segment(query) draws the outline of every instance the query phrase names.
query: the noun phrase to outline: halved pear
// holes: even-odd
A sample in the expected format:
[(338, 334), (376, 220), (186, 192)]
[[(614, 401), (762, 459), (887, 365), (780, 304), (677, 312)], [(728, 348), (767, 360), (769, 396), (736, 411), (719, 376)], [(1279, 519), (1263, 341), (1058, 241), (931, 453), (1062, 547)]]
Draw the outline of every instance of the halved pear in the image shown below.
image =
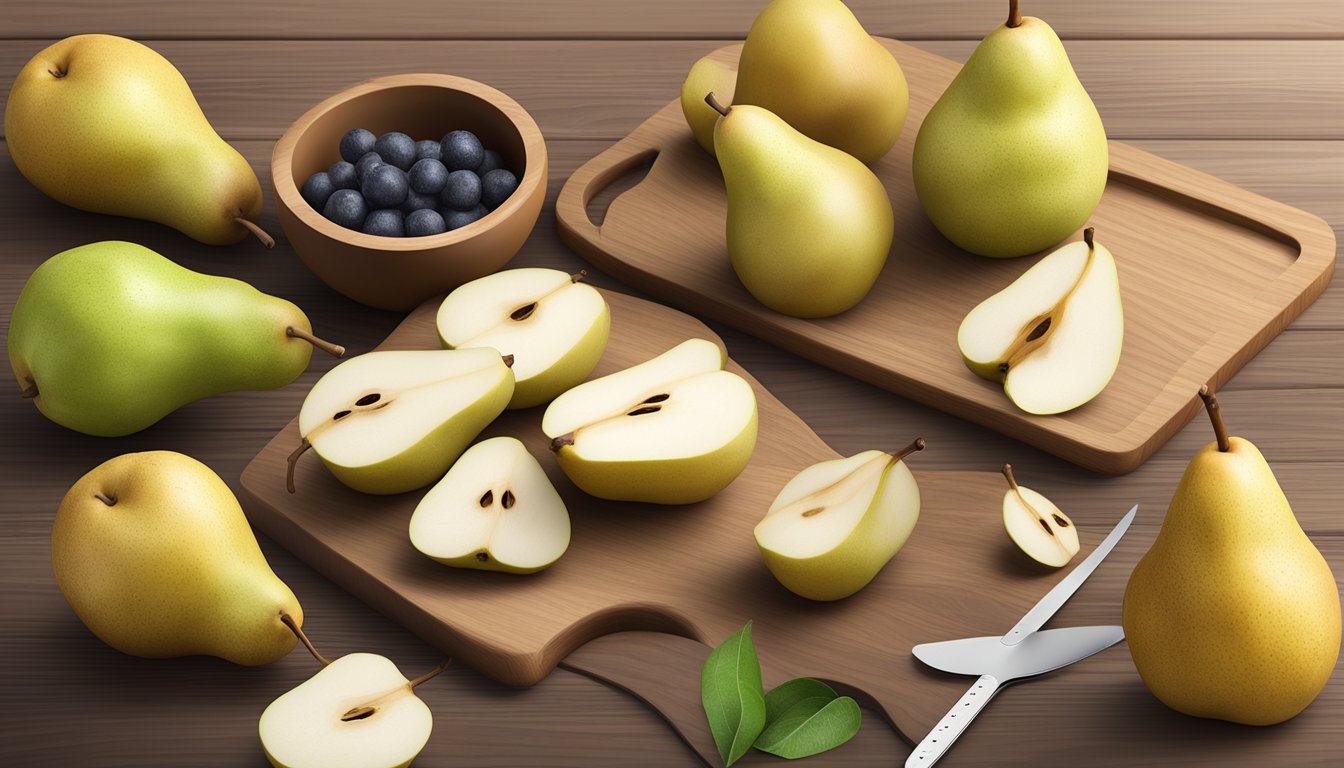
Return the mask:
[(680, 102), (685, 119), (696, 140), (711, 156), (715, 156), (713, 133), (720, 114), (706, 102), (705, 95), (712, 92), (723, 104), (731, 105), (736, 85), (737, 72), (726, 64), (706, 56), (698, 60), (689, 71), (680, 91)]
[(355, 357), (332, 368), (316, 383), (304, 401), (299, 418), (299, 430), (304, 442), (290, 458), (289, 490), (293, 493), (293, 468), (299, 456), (310, 446), (339, 481), (356, 490), (372, 494), (394, 494), (422, 487), (440, 478), (477, 435), (503, 411), (513, 393), (514, 381), (509, 359), (491, 348), (459, 350), (418, 350), (376, 351)]
[(416, 507), (409, 524), (410, 540), (417, 550), (431, 558), (449, 566), (530, 574), (550, 566), (566, 551), (570, 540), (570, 521), (565, 504), (540, 465), (519, 440), (511, 437), (496, 437), (475, 444), (465, 452)]
[(1005, 392), (1018, 407), (1031, 414), (1044, 415), (1066, 412), (1091, 400), (1106, 387), (1118, 367), (1123, 341), (1124, 324), (1117, 269), (1110, 251), (1093, 239), (1094, 228), (1086, 229), (1083, 242), (1067, 243), (1035, 264), (1009, 286), (980, 303), (963, 319), (958, 332), (958, 343), (964, 363), (979, 376), (1004, 384)]
[(1021, 550), (1037, 562), (1058, 568), (1067, 564), (1080, 549), (1077, 531), (1069, 517), (1047, 498), (1034, 490), (1017, 484), (1010, 465), (1005, 465), (1002, 471), (1010, 486), (1003, 498), (1003, 521), (1008, 534)]
[(814, 600), (838, 600), (854, 594), (867, 585), (907, 541), (917, 521), (920, 508), (918, 484), (902, 459), (926, 446), (922, 437), (897, 453), (869, 450), (847, 458), (820, 462), (804, 469), (785, 485), (754, 532), (764, 562), (778, 581), (795, 594)]
[(433, 721), (430, 709), (414, 692), (413, 687), (439, 673), (444, 667), (410, 681), (383, 655), (356, 653), (337, 658), (314, 676), (276, 699), (265, 709), (259, 720), (259, 734), (266, 756), (276, 768), (392, 768), (409, 765), (423, 749), (431, 734)]
[(750, 385), (738, 375), (722, 370), (727, 358), (717, 344), (703, 339), (691, 339), (646, 362), (575, 387), (556, 398), (543, 415), (542, 430), (550, 439), (560, 467), (579, 488), (598, 498), (670, 504), (688, 504), (708, 499), (732, 482), (747, 465), (755, 446), (758, 420), (756, 400)]
[(524, 408), (542, 404), (583, 381), (591, 373), (605, 351), (610, 329), (610, 312), (606, 300), (594, 287), (580, 282), (583, 273), (571, 275), (555, 269), (523, 268), (499, 272), (464, 284), (448, 295), (438, 310), (436, 322), (441, 343), (448, 348), (490, 347), (513, 357), (515, 388), (508, 408)]

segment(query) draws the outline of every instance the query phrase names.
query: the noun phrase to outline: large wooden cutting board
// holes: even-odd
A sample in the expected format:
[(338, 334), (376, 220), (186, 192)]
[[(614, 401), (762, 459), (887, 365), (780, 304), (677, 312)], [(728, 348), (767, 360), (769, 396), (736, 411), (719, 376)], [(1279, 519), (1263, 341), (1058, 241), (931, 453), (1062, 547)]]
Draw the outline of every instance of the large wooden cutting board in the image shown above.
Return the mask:
[[(1003, 633), (1064, 573), (1034, 566), (1015, 550), (1001, 527), (1002, 478), (984, 472), (920, 472), (918, 455), (910, 460), (924, 499), (913, 537), (873, 584), (854, 597), (835, 603), (816, 603), (792, 595), (777, 584), (761, 562), (751, 532), (784, 482), (806, 465), (838, 456), (800, 420), (731, 360), (728, 367), (752, 383), (759, 402), (760, 436), (750, 465), (730, 487), (705, 503), (676, 507), (598, 501), (578, 491), (557, 468), (539, 426), (542, 409), (507, 412), (485, 433), (516, 435), (538, 457), (568, 505), (573, 525), (571, 549), (554, 567), (533, 576), (450, 569), (424, 557), (408, 543), (407, 524), (421, 493), (372, 497), (346, 489), (311, 455), (299, 462), (294, 496), (285, 492), (285, 457), (299, 444), (296, 423), (289, 423), (247, 467), (242, 476), (246, 510), (252, 524), (339, 585), (459, 660), (499, 681), (522, 687), (537, 682), (572, 651), (597, 636), (629, 630), (655, 630), (714, 644), (752, 619), (760, 655), (771, 679), (816, 674), (865, 692), (908, 736), (920, 736), (959, 695), (962, 681), (922, 670), (908, 651), (920, 641)], [(611, 341), (595, 375), (602, 375), (648, 359), (691, 336), (723, 342), (695, 318), (647, 301), (604, 290), (612, 309)], [(433, 301), (412, 312), (380, 349), (437, 348)], [(891, 424), (889, 448), (900, 447), (914, 437), (899, 424)], [(651, 681), (672, 674), (652, 655), (645, 670)], [(1090, 548), (1105, 531), (1083, 530), (1084, 547)], [(666, 690), (680, 690), (684, 681), (664, 677)], [(930, 451), (940, 451), (938, 435), (927, 435)], [(1102, 610), (1118, 622), (1119, 602)], [(1112, 518), (1083, 511), (1076, 520)], [(683, 717), (679, 728), (696, 728)]]
[[(556, 203), (561, 239), (598, 267), (626, 283), (696, 315), (717, 320), (851, 376), (991, 428), (1098, 472), (1121, 475), (1136, 468), (1187, 422), (1198, 408), (1196, 393), (1201, 383), (1223, 384), (1322, 292), (1335, 268), (1335, 238), (1328, 224), (1314, 216), (1118, 142), (1110, 142), (1110, 175), (1104, 198), (1090, 221), (1119, 264), (1126, 323), (1124, 351), (1115, 377), (1100, 397), (1068, 414), (1040, 417), (1017, 411), (996, 384), (977, 378), (961, 364), (955, 330), (968, 310), (1024, 272), (1037, 259), (992, 260), (960, 251), (933, 229), (918, 204), (910, 174), (913, 143), (924, 116), (959, 69), (956, 63), (896, 41), (881, 40), (900, 61), (910, 85), (910, 115), (896, 147), (872, 168), (886, 185), (894, 210), (896, 235), (888, 263), (871, 293), (857, 308), (823, 321), (790, 318), (761, 306), (741, 286), (729, 264), (724, 237), (726, 196), (717, 164), (694, 140), (675, 101), (571, 175)], [(646, 177), (612, 202), (598, 226), (586, 209), (605, 188), (650, 166)], [(714, 57), (734, 67), (741, 45), (716, 50)]]

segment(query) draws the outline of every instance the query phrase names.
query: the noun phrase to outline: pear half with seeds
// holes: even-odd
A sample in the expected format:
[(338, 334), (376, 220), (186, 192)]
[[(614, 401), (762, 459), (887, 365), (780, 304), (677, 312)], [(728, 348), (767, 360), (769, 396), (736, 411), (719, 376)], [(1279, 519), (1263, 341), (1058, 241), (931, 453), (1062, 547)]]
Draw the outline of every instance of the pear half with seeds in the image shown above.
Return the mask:
[(1077, 531), (1069, 517), (1047, 498), (1034, 490), (1017, 484), (1010, 465), (1005, 465), (1002, 471), (1010, 486), (1003, 496), (1003, 519), (1008, 535), (1021, 550), (1037, 562), (1054, 567), (1063, 567), (1076, 555), (1080, 547)]
[(416, 549), (433, 559), (450, 566), (517, 573), (532, 573), (548, 567), (562, 556), (570, 543), (571, 526), (566, 506), (540, 465), (520, 441), (512, 437), (496, 437), (475, 444), (465, 452), (416, 507), (409, 525), (409, 538)]
[(751, 386), (741, 377), (723, 369), (727, 357), (718, 345), (705, 339), (690, 339), (646, 362), (582, 384), (557, 397), (546, 410), (541, 423), (562, 470), (581, 489), (598, 498), (668, 504), (689, 504), (707, 499), (729, 485), (747, 465), (755, 446), (758, 422), (757, 403)]
[(872, 449), (843, 459), (824, 461), (804, 469), (785, 485), (754, 532), (765, 565), (782, 585), (800, 596), (816, 600), (839, 600), (858, 592), (871, 581), (907, 541), (917, 521), (920, 508), (919, 486), (903, 459), (926, 446), (922, 437), (895, 454)]
[(1111, 252), (1095, 240), (1093, 227), (1086, 229), (1083, 242), (1069, 243), (1048, 255), (1004, 289), (982, 302), (965, 317), (958, 330), (958, 343), (964, 363), (980, 377), (1003, 383), (1006, 395), (1022, 410), (1035, 415), (1059, 414), (1087, 403), (1107, 386), (1118, 366), (1122, 349), (1124, 326), (1118, 275)]

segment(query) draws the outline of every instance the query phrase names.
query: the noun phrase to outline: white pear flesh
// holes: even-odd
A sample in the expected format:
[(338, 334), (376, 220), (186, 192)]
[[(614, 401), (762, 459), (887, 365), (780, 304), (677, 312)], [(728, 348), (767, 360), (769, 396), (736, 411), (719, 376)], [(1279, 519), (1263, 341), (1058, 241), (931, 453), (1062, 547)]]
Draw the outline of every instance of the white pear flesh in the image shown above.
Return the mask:
[(404, 350), (371, 352), (343, 362), (324, 375), (309, 392), (299, 415), (299, 431), (334, 475), (348, 487), (370, 494), (392, 494), (422, 487), (438, 479), (480, 432), (503, 411), (513, 393), (513, 373), (497, 351), (487, 348), (460, 350)]
[(1077, 531), (1070, 518), (1046, 497), (1028, 487), (1018, 486), (1016, 490), (1011, 489), (1005, 492), (1003, 499), (1003, 519), (1008, 535), (1021, 550), (1037, 562), (1057, 568), (1066, 565), (1078, 553), (1080, 546)]
[(703, 339), (691, 339), (644, 363), (580, 385), (556, 398), (543, 415), (542, 430), (552, 440), (558, 463), (572, 481), (584, 491), (598, 498), (668, 504), (689, 504), (707, 499), (726, 487), (746, 466), (755, 447), (758, 419), (756, 399), (750, 385), (738, 375), (722, 370), (726, 358), (718, 345)]
[(524, 408), (542, 404), (585, 380), (604, 353), (610, 330), (610, 308), (599, 291), (562, 271), (542, 268), (522, 268), (499, 272), (464, 284), (449, 294), (438, 309), (436, 323), (441, 343), (448, 348), (490, 347), (505, 355), (512, 355), (515, 389), (509, 408)]
[(426, 556), (450, 566), (530, 574), (550, 566), (564, 554), (570, 542), (571, 528), (567, 508), (539, 463), (518, 439), (498, 436), (481, 442), (468, 449), (421, 501), (412, 515), (408, 532), (413, 545)]
[[(431, 734), (433, 719), (429, 708), (413, 691), (407, 678), (384, 656), (356, 652), (333, 661), (308, 680), (276, 699), (264, 710), (259, 722), (259, 736), (270, 763), (280, 768), (392, 768), (409, 765), (423, 749)], [(345, 720), (341, 719), (362, 706), (374, 709), (368, 716)]]
[(904, 462), (883, 451), (869, 450), (844, 459), (829, 460), (805, 468), (785, 485), (754, 532), (764, 562), (781, 584), (796, 594), (813, 600), (837, 600), (850, 596), (867, 586), (907, 541), (919, 517), (920, 497), (917, 482)]
[[(1072, 410), (1092, 400), (1107, 386), (1118, 367), (1123, 344), (1124, 324), (1118, 274), (1112, 254), (1099, 242), (1090, 248), (1082, 241), (1067, 244), (1039, 261), (1005, 289), (983, 301), (965, 317), (958, 331), (958, 343), (964, 363), (979, 376), (1004, 383), (1005, 393), (1023, 411), (1037, 415), (1050, 415)], [(1043, 332), (1033, 334), (1047, 317), (1049, 321)]]

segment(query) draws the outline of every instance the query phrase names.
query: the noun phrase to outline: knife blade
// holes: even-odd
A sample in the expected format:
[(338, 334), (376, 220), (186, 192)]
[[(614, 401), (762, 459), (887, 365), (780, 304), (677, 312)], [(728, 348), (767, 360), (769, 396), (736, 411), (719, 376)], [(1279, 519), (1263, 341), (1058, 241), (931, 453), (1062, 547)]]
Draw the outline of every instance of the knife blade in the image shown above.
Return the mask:
[(1016, 646), (1005, 646), (997, 636), (978, 637), (917, 645), (912, 650), (913, 655), (926, 665), (947, 673), (969, 675), (992, 674), (1002, 681), (1042, 674), (1086, 658), (1124, 639), (1123, 627), (1115, 625), (1074, 627), (1034, 632)]

